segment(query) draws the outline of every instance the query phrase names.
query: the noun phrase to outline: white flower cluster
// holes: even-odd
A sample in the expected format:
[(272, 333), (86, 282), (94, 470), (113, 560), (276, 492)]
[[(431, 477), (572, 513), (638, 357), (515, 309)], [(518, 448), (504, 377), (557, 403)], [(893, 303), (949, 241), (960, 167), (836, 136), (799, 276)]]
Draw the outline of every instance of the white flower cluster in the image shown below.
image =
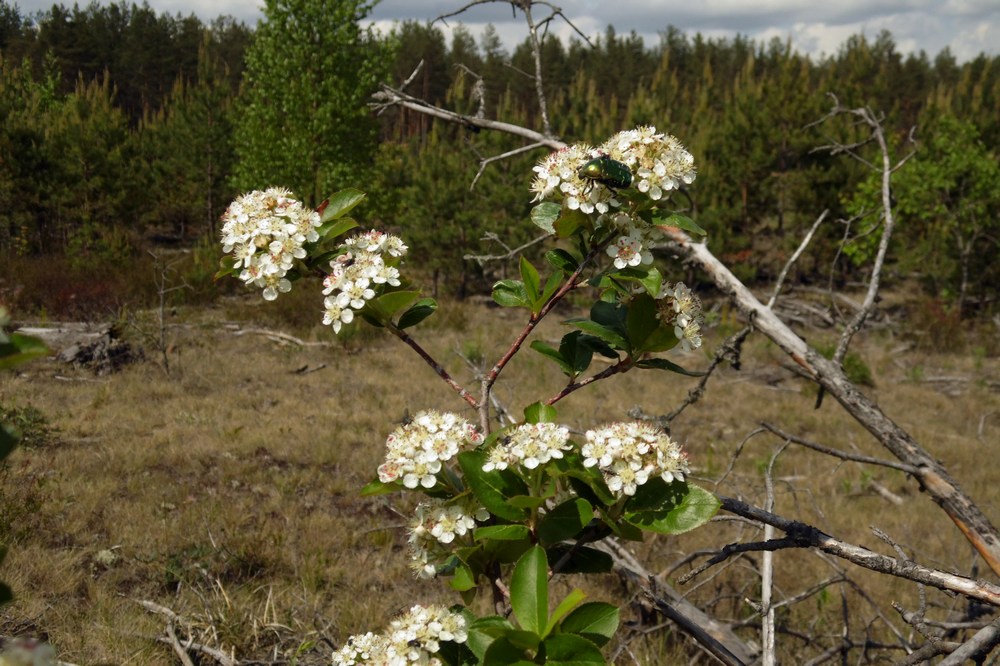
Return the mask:
[(343, 647), (332, 655), (332, 663), (336, 665), (351, 666), (362, 664), (376, 666), (440, 666), (443, 662), (433, 655), (439, 652), (441, 642), (464, 643), (467, 639), (466, 621), (464, 617), (442, 606), (421, 606), (417, 605), (404, 615), (392, 621), (387, 635), (367, 634), (352, 636)]
[(570, 431), (565, 427), (550, 423), (538, 423), (536, 424), (523, 424), (517, 427), (496, 446), (489, 451), (487, 461), (483, 467), (483, 471), (489, 471), (506, 469), (509, 465), (521, 465), (529, 469), (533, 469), (554, 459), (563, 458), (563, 451), (573, 447), (568, 441)]
[(222, 216), (222, 244), (224, 253), (233, 252), (236, 268), (241, 268), (240, 279), (263, 289), (263, 297), (268, 301), (291, 289), (291, 282), (285, 277), (296, 260), (307, 256), (303, 244), (319, 240), (317, 229), (321, 224), (319, 213), (307, 209), (284, 188), (270, 188), (263, 191), (255, 191), (242, 195), (233, 201)]
[(673, 135), (658, 133), (654, 126), (644, 126), (618, 133), (598, 148), (598, 152), (608, 155), (612, 159), (623, 163), (629, 166), (634, 176), (633, 186), (639, 191), (647, 194), (654, 201), (661, 199), (665, 192), (678, 189), (683, 184), (690, 184), (695, 180), (696, 174), (693, 157)]
[(619, 269), (651, 264), (654, 260), (651, 251), (664, 236), (662, 232), (657, 227), (646, 225), (637, 225), (633, 218), (623, 213), (618, 213), (612, 219), (613, 224), (624, 233), (615, 242), (607, 247), (606, 253), (613, 258), (615, 267)]
[(645, 484), (649, 479), (658, 475), (667, 483), (677, 480), (684, 481), (684, 475), (690, 471), (686, 456), (679, 446), (663, 430), (644, 422), (618, 422), (585, 433), (587, 443), (581, 448), (585, 467), (598, 466), (604, 477), (609, 489), (618, 496), (635, 494), (637, 487)]
[(660, 317), (668, 323), (673, 323), (675, 336), (680, 341), (683, 351), (690, 351), (701, 347), (702, 341), (701, 327), (704, 322), (704, 318), (701, 300), (682, 282), (678, 282), (672, 285), (665, 282), (656, 298), (659, 302)]
[(657, 202), (668, 192), (695, 181), (696, 173), (693, 157), (674, 136), (657, 132), (655, 127), (647, 126), (618, 133), (596, 148), (583, 144), (569, 146), (551, 154), (534, 167), (536, 177), (531, 187), (537, 201), (552, 197), (563, 199), (567, 208), (589, 214), (595, 211), (601, 214), (621, 204), (614, 198), (614, 189), (580, 176), (580, 169), (590, 161), (602, 155), (628, 166), (633, 176), (632, 187)]
[(432, 488), (437, 482), (436, 476), (443, 464), (463, 450), (472, 448), (482, 442), (482, 435), (466, 420), (454, 414), (428, 410), (419, 412), (407, 423), (393, 431), (388, 437), (386, 443), (386, 460), (378, 469), (378, 477), (384, 484), (401, 480), (404, 486), (411, 489), (419, 487)]
[(483, 522), (489, 519), (490, 514), (484, 507), (449, 503), (442, 500), (420, 503), (416, 508), (414, 517), (410, 524), (409, 545), (411, 567), (418, 578), (433, 578), (436, 574), (439, 566), (451, 554), (444, 546), (452, 543), (457, 536), (464, 536), (474, 529), (477, 521)]
[(400, 286), (399, 272), (395, 265), (396, 261), (407, 253), (408, 247), (396, 236), (373, 230), (349, 238), (339, 247), (345, 251), (330, 262), (332, 271), (324, 280), (324, 325), (331, 325), (338, 334), (343, 325), (353, 320), (355, 311), (361, 310), (366, 302), (376, 296), (375, 287), (381, 284), (393, 286)]

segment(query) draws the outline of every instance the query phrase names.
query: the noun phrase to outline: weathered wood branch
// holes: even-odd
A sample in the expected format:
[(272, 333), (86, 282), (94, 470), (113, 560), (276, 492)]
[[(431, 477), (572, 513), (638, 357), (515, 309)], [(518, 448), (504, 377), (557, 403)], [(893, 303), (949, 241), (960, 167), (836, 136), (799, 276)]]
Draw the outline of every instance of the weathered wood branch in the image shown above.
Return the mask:
[(877, 553), (866, 548), (842, 541), (810, 525), (785, 518), (733, 498), (720, 496), (723, 510), (775, 527), (786, 533), (786, 538), (755, 544), (734, 544), (725, 548), (710, 561), (721, 562), (731, 554), (753, 550), (772, 550), (791, 547), (800, 548), (815, 548), (868, 569), (959, 594), (996, 606), (1000, 606), (1000, 587), (983, 580), (975, 580)]
[(849, 380), (842, 368), (813, 349), (768, 308), (702, 243), (695, 243), (681, 229), (665, 228), (680, 252), (700, 267), (740, 310), (753, 326), (780, 347), (797, 365), (801, 373), (818, 384), (841, 404), (847, 412), (900, 461), (915, 469), (914, 477), (935, 503), (939, 505), (981, 555), (993, 571), (1000, 576), (1000, 533), (942, 465)]
[(611, 540), (604, 540), (592, 545), (610, 555), (614, 563), (614, 571), (624, 578), (636, 584), (661, 613), (672, 621), (685, 633), (693, 638), (698, 644), (724, 664), (735, 666), (755, 663), (759, 651), (739, 638), (729, 625), (709, 615), (684, 598), (661, 577), (651, 573), (622, 545)]

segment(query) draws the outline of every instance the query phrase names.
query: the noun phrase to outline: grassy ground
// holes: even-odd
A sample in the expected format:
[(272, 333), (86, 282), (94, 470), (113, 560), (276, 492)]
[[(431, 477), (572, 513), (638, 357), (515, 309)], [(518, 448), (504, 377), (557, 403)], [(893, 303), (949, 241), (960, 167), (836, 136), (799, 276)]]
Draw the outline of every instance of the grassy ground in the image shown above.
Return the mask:
[[(54, 643), (62, 660), (82, 664), (176, 664), (170, 648), (158, 642), (168, 618), (139, 604), (145, 599), (182, 615), (177, 631), (249, 661), (319, 663), (349, 634), (382, 627), (392, 614), (416, 602), (456, 602), (440, 582), (416, 582), (405, 565), (405, 522), (410, 499), (396, 495), (367, 499), (357, 496), (382, 458), (384, 437), (406, 413), (426, 408), (461, 411), (463, 404), (408, 348), (370, 331), (331, 346), (282, 345), (256, 334), (238, 335), (229, 324), (278, 326), (257, 301), (240, 299), (223, 308), (176, 314), (168, 377), (147, 348), (147, 362), (100, 379), (49, 360), (25, 366), (21, 374), (0, 376), (0, 406), (38, 409), (56, 431), (13, 454), (0, 485), (0, 520), (10, 552), (1, 572), (17, 593), (16, 603), (0, 609), (0, 635), (38, 635)], [(690, 453), (699, 484), (761, 504), (764, 470), (782, 442), (768, 434), (746, 439), (762, 420), (830, 446), (888, 458), (830, 399), (815, 410), (815, 390), (782, 368), (783, 355), (759, 336), (747, 344), (742, 372), (726, 369), (713, 379), (706, 397), (675, 420), (672, 431)], [(1000, 522), (997, 468), (990, 464), (1000, 430), (1000, 398), (986, 383), (1000, 374), (1000, 360), (983, 354), (958, 356), (910, 352), (887, 332), (860, 339), (856, 348), (875, 379), (870, 391), (887, 412), (945, 463), (987, 515)], [(892, 553), (868, 528), (877, 525), (922, 564), (975, 575), (972, 551), (947, 518), (900, 473), (836, 461), (790, 447), (775, 462), (776, 510), (852, 542)], [(847, 623), (853, 639), (893, 643), (893, 629), (910, 634), (888, 603), (918, 608), (917, 587), (867, 574), (803, 551), (777, 554), (777, 598), (789, 598), (828, 578), (845, 578), (778, 614), (783, 626), (800, 634), (779, 634), (781, 655), (792, 664), (833, 644)], [(560, 419), (580, 430), (624, 416), (634, 406), (650, 414), (664, 414), (679, 404), (696, 380), (648, 370), (617, 377), (570, 396), (560, 407)], [(493, 361), (520, 324), (513, 316), (493, 309), (456, 303), (418, 329), (417, 336), (461, 381), (471, 384), (471, 373), (454, 352)], [(759, 599), (756, 553), (707, 572), (682, 588), (696, 603), (725, 618), (754, 619), (744, 597)], [(722, 519), (688, 536), (651, 539), (636, 548), (649, 569), (676, 577), (690, 569), (686, 555), (733, 541), (760, 538), (746, 523)], [(498, 386), (497, 397), (515, 410), (559, 391), (561, 376), (530, 349), (519, 356)], [(618, 663), (675, 663), (697, 653), (667, 626), (651, 631), (635, 608), (624, 613), (632, 623)], [(570, 580), (598, 597), (629, 603), (628, 593), (611, 575), (595, 580)], [(927, 616), (942, 619), (957, 602), (929, 591)], [(968, 378), (949, 396), (923, 379), (944, 375)], [(331, 341), (325, 330), (300, 327), (289, 331), (310, 340)], [(903, 497), (897, 507), (871, 491), (873, 481)], [(673, 358), (693, 369), (708, 365), (704, 353)], [(706, 340), (709, 351), (723, 339), (727, 321)], [(539, 330), (543, 340), (559, 338), (555, 321)], [(809, 342), (823, 342), (823, 332), (813, 332)], [(743, 635), (755, 641), (753, 625)]]

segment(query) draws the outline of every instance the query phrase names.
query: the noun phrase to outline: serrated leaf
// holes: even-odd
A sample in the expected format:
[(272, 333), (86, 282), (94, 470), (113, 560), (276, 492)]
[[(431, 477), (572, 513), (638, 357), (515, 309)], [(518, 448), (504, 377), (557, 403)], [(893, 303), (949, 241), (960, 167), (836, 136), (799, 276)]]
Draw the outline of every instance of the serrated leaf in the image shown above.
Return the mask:
[(518, 561), (514, 568), (510, 584), (510, 601), (512, 610), (521, 628), (540, 637), (547, 624), (548, 608), (547, 563), (545, 552), (541, 547), (535, 546), (527, 551)]
[(526, 525), (520, 524), (513, 524), (511, 525), (498, 525), (479, 527), (474, 530), (473, 536), (476, 541), (482, 541), (488, 539), (507, 541), (513, 541), (530, 538), (530, 530)]
[(531, 307), (531, 302), (528, 296), (527, 290), (522, 282), (515, 280), (501, 280), (494, 284), (492, 294), (494, 301), (498, 304), (504, 307)]
[(660, 358), (644, 359), (636, 363), (634, 367), (646, 369), (656, 369), (665, 370), (692, 377), (701, 377), (705, 375), (704, 372), (688, 370), (666, 359)]
[(550, 405), (546, 405), (540, 402), (535, 402), (525, 408), (524, 413), (526, 422), (531, 424), (544, 423), (553, 423), (558, 416), (558, 412), (556, 408)]
[(552, 267), (569, 275), (576, 271), (579, 265), (579, 261), (571, 254), (567, 251), (563, 249), (555, 249), (545, 253), (545, 259)]
[(589, 602), (578, 607), (564, 619), (560, 626), (562, 633), (581, 635), (600, 647), (608, 643), (617, 631), (620, 621), (620, 610), (613, 605), (601, 602)]
[(653, 224), (659, 226), (667, 226), (679, 228), (687, 232), (702, 236), (708, 235), (706, 231), (689, 218), (679, 214), (675, 213), (665, 218), (653, 218)]
[(548, 233), (555, 234), (554, 222), (558, 219), (561, 209), (561, 205), (553, 202), (544, 202), (537, 205), (532, 209), (530, 214), (531, 220), (534, 224)]
[(423, 298), (414, 303), (408, 310), (401, 315), (396, 326), (401, 330), (415, 326), (434, 313), (438, 307), (438, 303), (432, 298)]
[(336, 193), (329, 197), (328, 202), (321, 215), (321, 223), (325, 223), (331, 220), (339, 219), (363, 201), (367, 195), (361, 191), (351, 188), (347, 188)]
[(550, 545), (574, 537), (584, 529), (594, 516), (592, 505), (587, 500), (580, 498), (573, 498), (558, 505), (546, 513), (538, 523), (537, 532), (540, 542), (544, 545)]
[(484, 472), (482, 468), (486, 461), (486, 453), (482, 451), (468, 451), (458, 454), (458, 460), (465, 478), (466, 484), (484, 507), (493, 514), (504, 519), (518, 522), (528, 517), (528, 510), (510, 506), (507, 501), (511, 497), (528, 494), (528, 490), (523, 481), (515, 474), (509, 470)]
[[(644, 530), (665, 534), (679, 534), (696, 528), (707, 522), (718, 510), (721, 504), (715, 495), (695, 485), (676, 481), (667, 484), (658, 478), (650, 481), (642, 487), (645, 492), (641, 494), (637, 491), (636, 495), (626, 504), (624, 518), (628, 523)], [(644, 487), (653, 484), (650, 489)]]

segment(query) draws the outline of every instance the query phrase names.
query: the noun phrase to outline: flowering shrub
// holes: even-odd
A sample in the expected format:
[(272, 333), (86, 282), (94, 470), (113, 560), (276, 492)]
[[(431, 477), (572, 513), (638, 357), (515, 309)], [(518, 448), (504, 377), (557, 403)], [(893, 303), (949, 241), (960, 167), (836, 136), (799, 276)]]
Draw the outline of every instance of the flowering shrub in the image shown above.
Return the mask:
[[(340, 192), (314, 212), (307, 211), (284, 190), (274, 188), (241, 196), (223, 216), (223, 271), (263, 290), (264, 299), (273, 300), (303, 274), (323, 274), (323, 321), (338, 333), (360, 319), (391, 332), (416, 351), (478, 415), (476, 424), (457, 414), (423, 410), (387, 435), (385, 460), (363, 493), (418, 492), (426, 497), (417, 505), (408, 530), (410, 566), (416, 578), (445, 578), (466, 604), (449, 609), (417, 606), (391, 623), (387, 633), (352, 636), (332, 657), (334, 664), (412, 664), (605, 663), (600, 649), (612, 639), (620, 621), (617, 607), (585, 600), (585, 593), (576, 589), (549, 611), (548, 579), (556, 574), (607, 572), (613, 564), (609, 555), (591, 545), (611, 536), (641, 540), (645, 532), (676, 534), (702, 525), (720, 506), (715, 496), (689, 482), (689, 459), (669, 433), (645, 422), (621, 422), (595, 427), (578, 436), (559, 421), (555, 404), (587, 385), (636, 368), (695, 374), (658, 355), (676, 347), (693, 350), (702, 345), (702, 304), (685, 284), (664, 281), (653, 259), (666, 225), (704, 234), (693, 221), (666, 208), (670, 193), (695, 179), (694, 159), (674, 137), (643, 127), (617, 134), (596, 148), (580, 144), (553, 153), (535, 166), (533, 223), (573, 249), (554, 249), (544, 256), (551, 272), (544, 280), (538, 268), (522, 257), (519, 280), (499, 280), (492, 296), (500, 306), (528, 309), (525, 327), (483, 379), (479, 398), (464, 388), (406, 331), (436, 312), (437, 303), (412, 289), (399, 268), (408, 248), (400, 238), (374, 230), (337, 240), (358, 225), (347, 215), (365, 196), (353, 189)], [(492, 428), (491, 388), (512, 357), (521, 351), (534, 328), (570, 290), (589, 286), (595, 299), (587, 317), (572, 318), (557, 348), (535, 339), (529, 346), (556, 364), (568, 379), (553, 396), (526, 406), (523, 422)], [(478, 618), (466, 607), (481, 590), (489, 591), (497, 614)], [(595, 353), (613, 360), (611, 366), (586, 376)]]

